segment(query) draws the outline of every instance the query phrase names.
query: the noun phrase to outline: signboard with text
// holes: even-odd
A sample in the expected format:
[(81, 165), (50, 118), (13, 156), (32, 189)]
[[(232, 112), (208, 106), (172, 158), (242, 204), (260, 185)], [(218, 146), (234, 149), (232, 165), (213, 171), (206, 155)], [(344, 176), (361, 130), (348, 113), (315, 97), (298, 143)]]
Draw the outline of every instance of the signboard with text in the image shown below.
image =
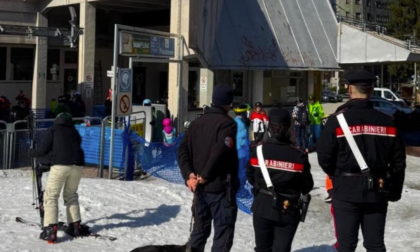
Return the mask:
[(170, 58), (175, 57), (175, 39), (167, 37), (155, 36), (139, 34), (134, 34), (126, 32), (120, 32), (120, 54), (127, 56), (143, 56), (165, 58)]
[(151, 55), (158, 56), (174, 57), (175, 55), (175, 43), (174, 39), (162, 37), (152, 36), (150, 45), (151, 47)]
[(130, 129), (135, 132), (140, 136), (144, 138), (145, 137), (144, 130), (144, 123), (140, 123), (138, 124), (134, 124), (130, 126)]

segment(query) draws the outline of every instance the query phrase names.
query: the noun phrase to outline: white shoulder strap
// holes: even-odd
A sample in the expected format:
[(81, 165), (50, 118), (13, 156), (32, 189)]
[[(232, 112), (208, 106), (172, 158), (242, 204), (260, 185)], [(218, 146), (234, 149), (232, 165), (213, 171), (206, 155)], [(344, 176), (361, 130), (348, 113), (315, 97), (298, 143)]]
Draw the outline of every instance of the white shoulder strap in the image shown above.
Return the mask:
[(259, 165), (260, 167), (265, 181), (268, 189), (273, 188), (273, 185), (267, 169), (263, 155), (262, 150), (262, 145), (258, 145), (260, 146), (257, 146), (257, 154)]
[(362, 172), (365, 172), (369, 170), (369, 168), (365, 160), (360, 151), (359, 147), (358, 147), (352, 134), (345, 118), (343, 114), (339, 114), (337, 117), (339, 123), (341, 128), (343, 131), (346, 139), (355, 157)]

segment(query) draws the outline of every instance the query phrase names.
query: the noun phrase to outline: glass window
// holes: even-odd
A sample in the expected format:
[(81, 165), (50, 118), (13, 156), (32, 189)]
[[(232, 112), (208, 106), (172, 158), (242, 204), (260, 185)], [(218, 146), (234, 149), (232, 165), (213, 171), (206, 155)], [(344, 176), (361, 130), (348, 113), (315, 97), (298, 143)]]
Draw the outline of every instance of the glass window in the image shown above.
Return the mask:
[(394, 107), (391, 103), (385, 102), (380, 102), (380, 107), (387, 108), (394, 108)]
[(361, 0), (356, 0), (355, 3), (357, 5), (361, 5)]
[(395, 97), (388, 91), (384, 91), (384, 95), (386, 99), (392, 99)]
[(48, 50), (47, 67), (47, 80), (58, 81), (59, 81), (59, 74), (60, 54), (60, 49), (50, 49)]
[(34, 64), (34, 49), (32, 48), (13, 48), (12, 46), (11, 51), (11, 59), (12, 69), (11, 77), (12, 75), (12, 80), (32, 80), (33, 78)]
[(65, 63), (68, 64), (78, 64), (78, 52), (76, 51), (65, 51)]
[(381, 97), (381, 91), (374, 91), (373, 94), (373, 96), (377, 97)]
[(272, 76), (272, 72), (274, 71), (268, 71), (266, 70), (263, 72), (264, 78), (271, 78)]
[[(273, 73), (272, 76), (275, 77), (286, 77), (290, 75), (290, 72), (289, 71), (275, 70), (271, 72)], [(264, 77), (266, 77), (265, 75)], [(270, 75), (269, 77), (271, 77)]]
[(242, 72), (233, 72), (233, 80), (234, 96), (237, 97), (242, 97), (244, 94), (244, 73)]
[(6, 76), (7, 54), (7, 48), (5, 47), (0, 47), (0, 80), (6, 80)]
[(361, 13), (356, 13), (356, 19), (361, 19)]
[(300, 77), (298, 78), (303, 77), (303, 72), (290, 72), (290, 77)]

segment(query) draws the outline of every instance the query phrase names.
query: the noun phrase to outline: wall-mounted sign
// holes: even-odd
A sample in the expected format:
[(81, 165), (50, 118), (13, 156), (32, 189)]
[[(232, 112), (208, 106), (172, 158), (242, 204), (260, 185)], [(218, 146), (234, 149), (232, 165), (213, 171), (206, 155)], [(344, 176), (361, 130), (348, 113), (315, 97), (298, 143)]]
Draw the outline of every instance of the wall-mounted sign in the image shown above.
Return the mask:
[(206, 91), (207, 89), (207, 77), (201, 77), (200, 80), (200, 90), (202, 91)]
[(150, 40), (151, 55), (157, 56), (161, 56), (174, 57), (175, 55), (175, 43), (174, 39), (162, 37), (152, 36)]
[(175, 56), (175, 39), (173, 38), (156, 36), (152, 36), (140, 34), (135, 34), (124, 32), (120, 32), (120, 54), (128, 56), (138, 56), (163, 57), (169, 58)]

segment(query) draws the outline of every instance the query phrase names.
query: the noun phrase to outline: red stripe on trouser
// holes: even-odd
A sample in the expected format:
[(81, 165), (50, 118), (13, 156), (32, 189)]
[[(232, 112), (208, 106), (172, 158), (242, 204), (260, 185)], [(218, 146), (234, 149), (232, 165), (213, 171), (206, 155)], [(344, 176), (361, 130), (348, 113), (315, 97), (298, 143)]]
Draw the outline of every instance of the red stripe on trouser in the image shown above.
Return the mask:
[(334, 245), (334, 246), (337, 250), (339, 245), (338, 243), (337, 232), (336, 225), (335, 214), (333, 206), (333, 204), (331, 204), (331, 209), (330, 209), (333, 219), (334, 231), (336, 239), (337, 240), (335, 244)]

